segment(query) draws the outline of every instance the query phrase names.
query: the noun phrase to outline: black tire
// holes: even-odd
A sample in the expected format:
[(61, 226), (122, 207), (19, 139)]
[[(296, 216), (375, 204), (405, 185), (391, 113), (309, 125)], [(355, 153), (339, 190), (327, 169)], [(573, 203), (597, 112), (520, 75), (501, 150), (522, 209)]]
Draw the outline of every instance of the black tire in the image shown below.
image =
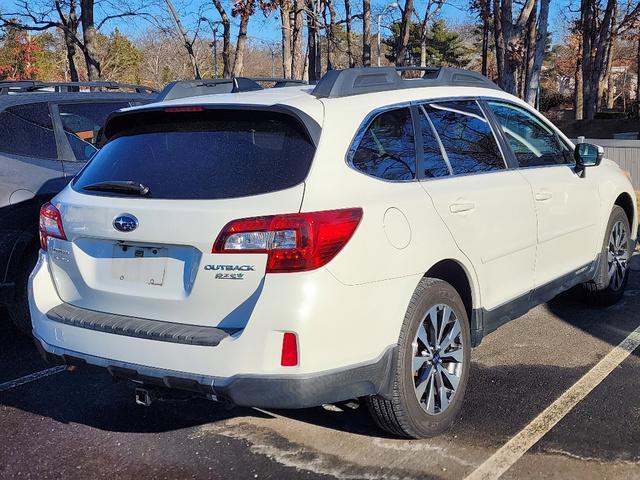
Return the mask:
[[(627, 284), (629, 273), (629, 262), (631, 258), (632, 250), (632, 245), (629, 221), (625, 212), (621, 207), (616, 205), (613, 209), (607, 227), (602, 247), (600, 260), (595, 278), (591, 281), (583, 284), (583, 291), (587, 302), (594, 305), (605, 306), (609, 306), (618, 302), (623, 295)], [(610, 251), (610, 240), (612, 235), (612, 231), (619, 223), (624, 230), (626, 237), (625, 245), (627, 258), (623, 271), (621, 269), (619, 279), (612, 281), (609, 273), (610, 267), (609, 257)], [(614, 269), (620, 268), (620, 261), (614, 265)]]
[(27, 250), (24, 255), (21, 267), (16, 278), (14, 302), (10, 304), (8, 308), (10, 319), (19, 331), (27, 336), (31, 336), (32, 332), (32, 324), (30, 314), (28, 299), (28, 279), (37, 262), (38, 256), (38, 250), (35, 246)]
[[(469, 375), (471, 346), (468, 317), (463, 303), (457, 291), (448, 283), (438, 279), (424, 278), (418, 285), (412, 297), (401, 329), (396, 358), (391, 401), (378, 396), (368, 397), (366, 401), (370, 412), (377, 425), (391, 434), (403, 437), (416, 438), (432, 437), (441, 433), (453, 424), (461, 409)], [(450, 308), (458, 321), (460, 333), (455, 335), (457, 348), (462, 348), (463, 353), (462, 362), (449, 363), (450, 367), (461, 369), (458, 383), (447, 407), (441, 412), (427, 413), (427, 400), (424, 407), (419, 403), (416, 383), (421, 383), (419, 379), (429, 378), (427, 369), (435, 368), (432, 359), (416, 371), (413, 370), (414, 342), (420, 348), (425, 345), (417, 340), (418, 330), (426, 320), (428, 312), (439, 305), (445, 305)], [(439, 355), (430, 357), (444, 367), (447, 361), (442, 362)], [(431, 391), (428, 386), (421, 398), (428, 398)], [(442, 358), (448, 358), (447, 353), (442, 348)], [(431, 385), (437, 385), (437, 377)], [(441, 373), (440, 384), (445, 376)], [(444, 384), (452, 385), (447, 379)], [(435, 321), (440, 326), (440, 320)], [(423, 354), (428, 350), (422, 349)]]

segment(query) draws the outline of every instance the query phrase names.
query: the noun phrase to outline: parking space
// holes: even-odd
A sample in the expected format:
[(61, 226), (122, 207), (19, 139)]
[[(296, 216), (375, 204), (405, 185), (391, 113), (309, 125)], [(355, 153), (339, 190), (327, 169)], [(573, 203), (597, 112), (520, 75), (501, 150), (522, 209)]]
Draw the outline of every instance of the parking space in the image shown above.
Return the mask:
[[(380, 432), (356, 402), (306, 410), (269, 412), (245, 409), (229, 409), (203, 400), (184, 399), (156, 403), (147, 408), (134, 405), (132, 387), (125, 383), (113, 383), (105, 373), (87, 370), (56, 373), (0, 392), (0, 416), (3, 426), (0, 447), (0, 473), (1, 477), (135, 478), (141, 475), (162, 478), (464, 478), (473, 472), (601, 361), (640, 325), (640, 275), (634, 271), (622, 303), (607, 309), (586, 308), (571, 292), (538, 308), (487, 337), (473, 353), (473, 368), (462, 417), (448, 433), (433, 439), (418, 441), (397, 440)], [(637, 349), (552, 427), (504, 473), (503, 478), (640, 478), (640, 360)], [(21, 339), (3, 320), (0, 335), (0, 384), (47, 369), (29, 340)]]

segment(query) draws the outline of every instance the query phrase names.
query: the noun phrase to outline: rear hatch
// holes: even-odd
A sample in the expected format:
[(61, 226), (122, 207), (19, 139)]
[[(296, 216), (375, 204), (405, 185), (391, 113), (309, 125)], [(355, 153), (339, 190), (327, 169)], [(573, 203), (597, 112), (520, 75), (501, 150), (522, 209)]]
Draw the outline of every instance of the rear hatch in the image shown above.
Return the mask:
[(57, 197), (54, 204), (60, 210), (65, 238), (49, 238), (48, 245), (52, 276), (61, 299), (72, 305), (102, 312), (190, 324), (237, 328), (243, 328), (261, 291), (268, 255), (251, 253), (211, 254), (215, 240), (226, 225), (236, 219), (298, 212), (303, 198), (304, 182), (316, 150), (302, 123), (289, 114), (257, 110), (205, 109), (200, 106), (124, 114), (112, 119), (106, 129), (110, 139), (68, 188)]

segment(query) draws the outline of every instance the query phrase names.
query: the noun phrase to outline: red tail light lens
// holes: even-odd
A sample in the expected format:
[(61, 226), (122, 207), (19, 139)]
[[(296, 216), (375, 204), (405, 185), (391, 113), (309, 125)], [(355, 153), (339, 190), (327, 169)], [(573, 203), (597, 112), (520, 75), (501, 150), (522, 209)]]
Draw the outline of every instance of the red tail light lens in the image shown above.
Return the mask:
[(283, 338), (282, 350), (281, 357), (281, 366), (298, 366), (298, 353), (297, 338), (295, 333), (289, 332), (285, 332)]
[(50, 203), (45, 203), (40, 210), (39, 228), (41, 248), (45, 251), (47, 250), (47, 240), (49, 237), (53, 237), (66, 240), (66, 235), (65, 235), (62, 223), (61, 215), (58, 209)]
[(304, 271), (316, 269), (328, 263), (346, 244), (352, 236), (361, 220), (363, 213), (361, 207), (348, 209), (257, 217), (232, 221), (224, 227), (213, 246), (212, 253), (268, 253), (267, 273)]

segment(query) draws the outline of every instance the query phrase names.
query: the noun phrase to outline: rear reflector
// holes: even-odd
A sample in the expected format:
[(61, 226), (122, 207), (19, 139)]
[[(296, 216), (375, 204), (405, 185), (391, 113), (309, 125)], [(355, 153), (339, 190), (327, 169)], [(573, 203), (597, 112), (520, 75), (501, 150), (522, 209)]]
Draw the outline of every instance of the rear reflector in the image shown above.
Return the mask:
[(345, 209), (304, 213), (277, 215), (234, 220), (225, 226), (214, 243), (211, 253), (262, 253), (268, 255), (266, 273), (277, 273), (313, 270), (324, 265), (337, 255), (353, 235), (363, 215), (362, 208)]
[(47, 241), (49, 237), (66, 240), (66, 235), (65, 235), (62, 223), (61, 215), (58, 209), (50, 203), (45, 203), (40, 210), (39, 230), (41, 247), (45, 252), (47, 249)]
[(283, 338), (282, 350), (281, 359), (281, 366), (298, 366), (298, 355), (297, 338), (295, 333), (289, 332), (285, 332)]

